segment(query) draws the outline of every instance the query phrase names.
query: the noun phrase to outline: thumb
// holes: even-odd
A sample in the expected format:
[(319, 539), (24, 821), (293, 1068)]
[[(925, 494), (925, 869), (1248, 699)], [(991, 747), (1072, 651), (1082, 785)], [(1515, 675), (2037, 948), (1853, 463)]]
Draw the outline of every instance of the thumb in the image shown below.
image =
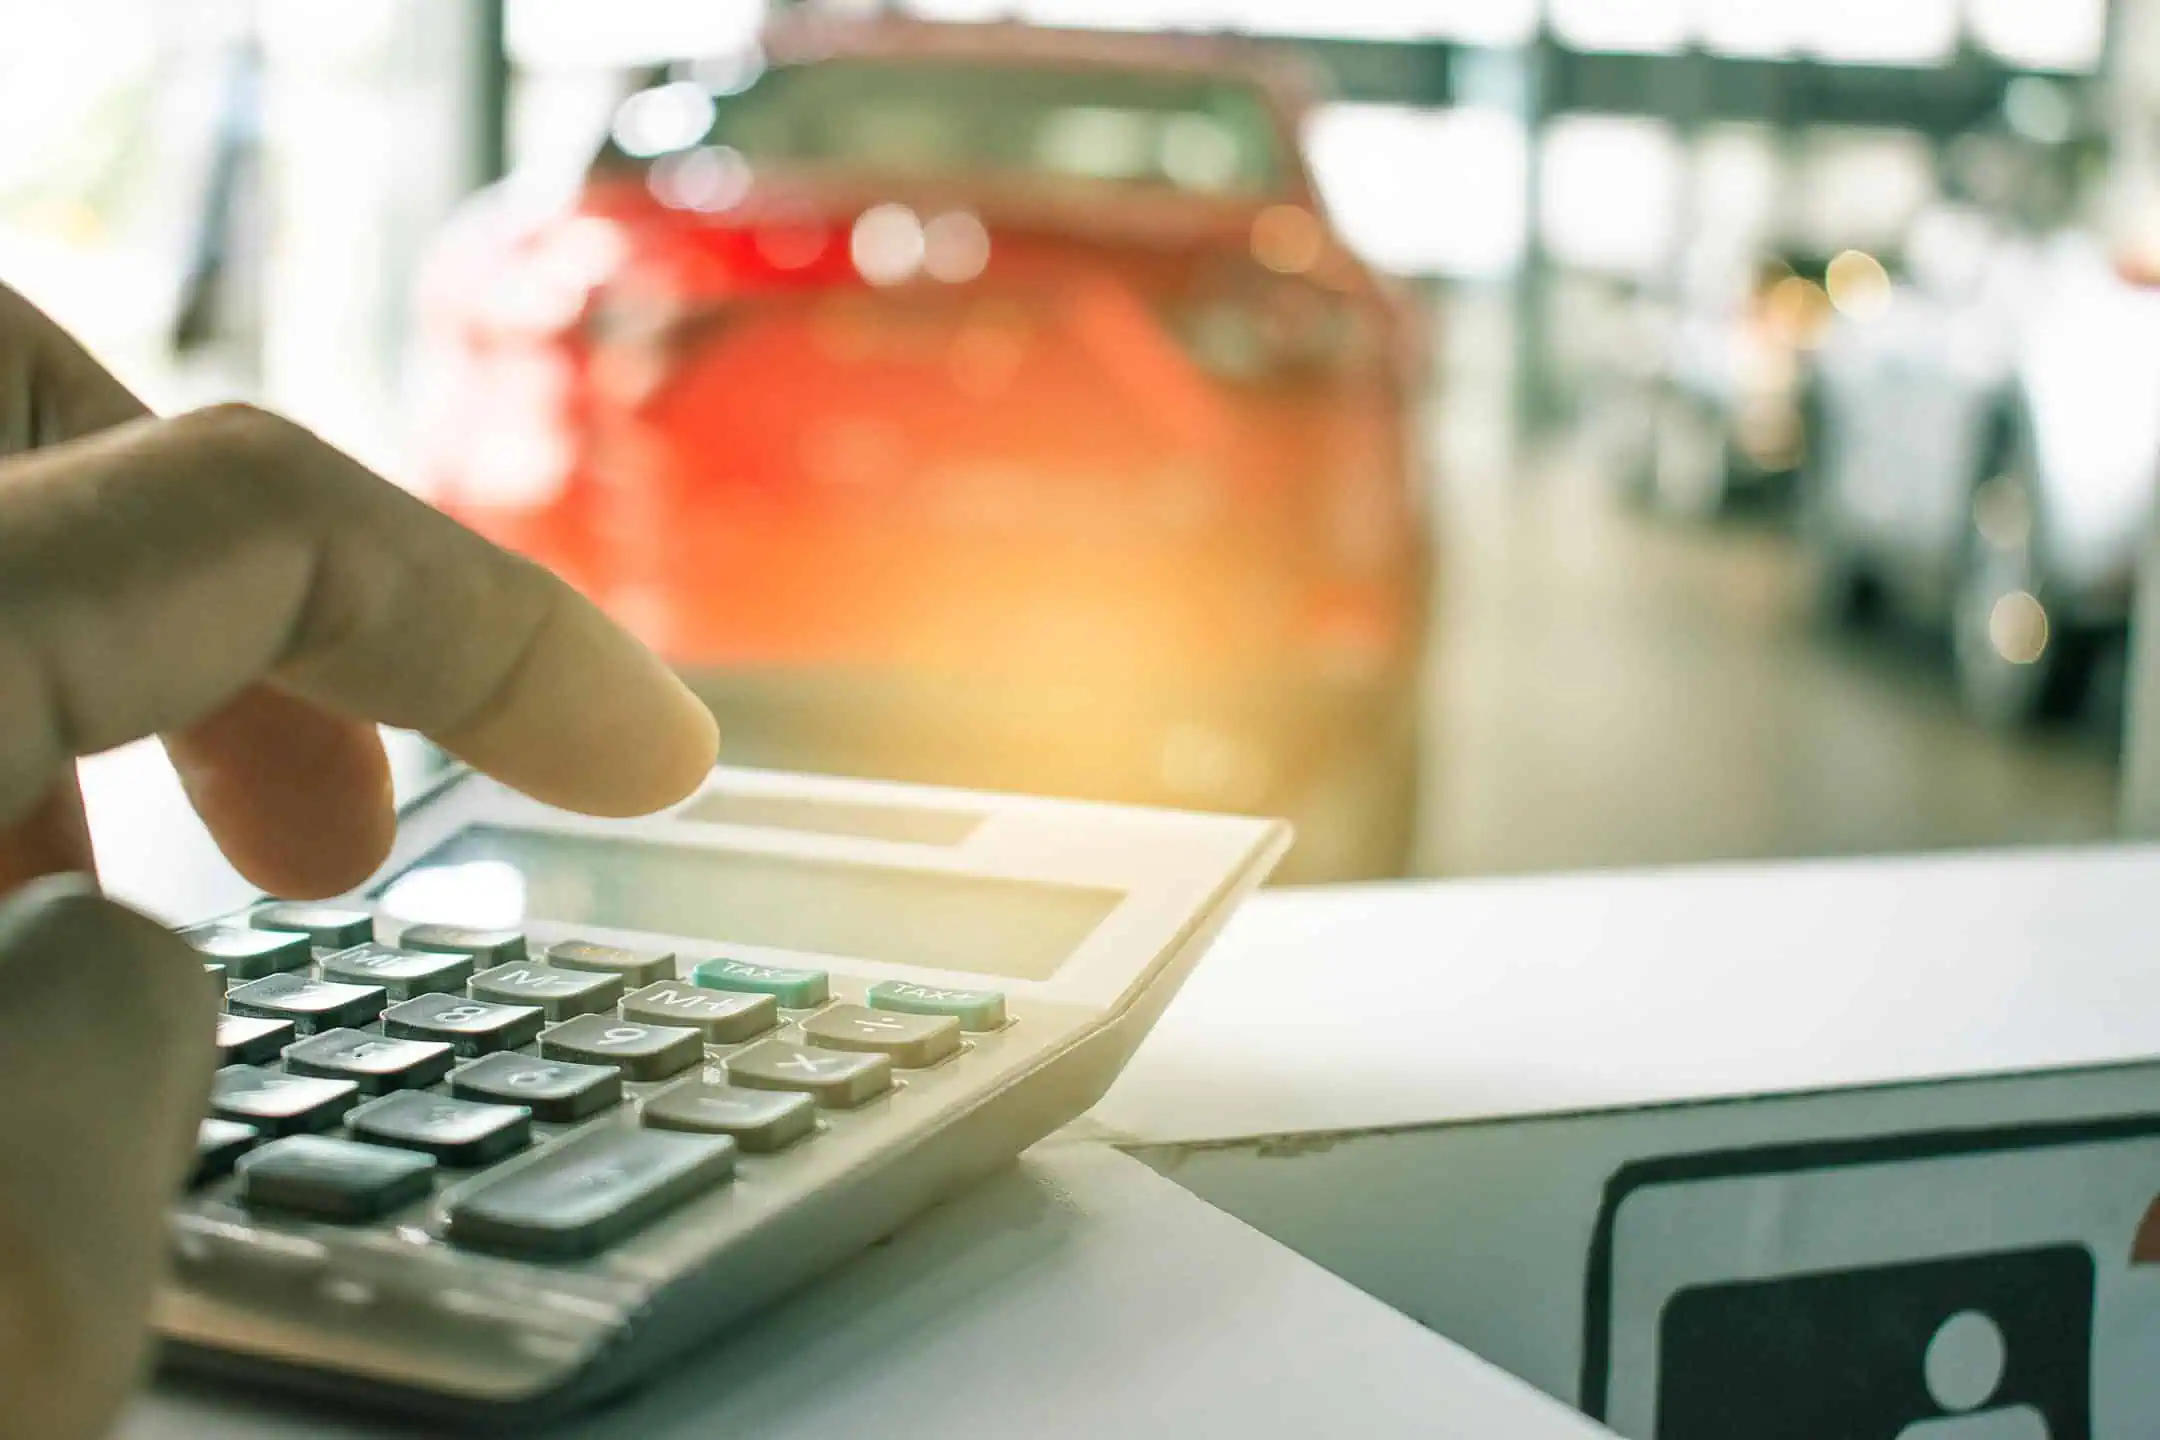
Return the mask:
[(83, 879), (68, 877), (37, 882), (0, 905), (0, 1397), (0, 1440), (76, 1440), (101, 1434), (116, 1416), (145, 1354), (145, 1315), (167, 1251), (166, 1208), (190, 1168), (213, 1063), (214, 988), (192, 950), (152, 921), (96, 895)]

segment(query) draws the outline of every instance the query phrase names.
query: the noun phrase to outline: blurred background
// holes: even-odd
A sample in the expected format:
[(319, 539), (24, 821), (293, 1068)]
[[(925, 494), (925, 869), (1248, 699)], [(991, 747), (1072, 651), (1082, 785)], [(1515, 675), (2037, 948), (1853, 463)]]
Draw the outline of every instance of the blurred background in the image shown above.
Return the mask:
[(1323, 880), (2102, 840), (2115, 834), (2135, 567), (2160, 469), (2160, 0), (896, 0), (884, 5), (705, 0), (0, 0), (0, 275), (57, 316), (162, 409), (238, 396), (277, 406), (482, 530), (559, 568), (678, 663), (721, 712), (734, 760), (1292, 815), (1302, 830), (1292, 877)]

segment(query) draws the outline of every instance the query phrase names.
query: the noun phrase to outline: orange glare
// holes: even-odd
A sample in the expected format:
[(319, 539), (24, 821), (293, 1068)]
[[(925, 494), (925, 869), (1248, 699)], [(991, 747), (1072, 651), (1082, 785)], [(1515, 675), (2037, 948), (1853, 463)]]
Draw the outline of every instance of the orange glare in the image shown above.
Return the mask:
[(1830, 317), (1832, 305), (1828, 293), (1812, 280), (1792, 274), (1774, 284), (1762, 299), (1762, 313), (1765, 325), (1788, 344), (1802, 345), (1811, 344)]
[(1266, 268), (1281, 274), (1304, 274), (1319, 262), (1324, 249), (1324, 235), (1318, 219), (1302, 207), (1284, 204), (1267, 207), (1252, 222), (1250, 242), (1253, 257)]

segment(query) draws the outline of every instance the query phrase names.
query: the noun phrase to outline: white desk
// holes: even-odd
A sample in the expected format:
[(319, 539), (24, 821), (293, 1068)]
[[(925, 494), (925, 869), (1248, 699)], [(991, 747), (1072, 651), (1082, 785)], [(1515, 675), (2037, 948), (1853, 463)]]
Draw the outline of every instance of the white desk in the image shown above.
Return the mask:
[[(1587, 1440), (1607, 1432), (1343, 1283), (1129, 1159), (1099, 1146), (1049, 1144), (1016, 1169), (936, 1211), (644, 1394), (554, 1431), (557, 1440), (705, 1440), (725, 1436), (838, 1440), (842, 1437), (1181, 1437), (1461, 1437), (1465, 1440)], [(408, 1432), (222, 1393), (160, 1388), (140, 1402), (119, 1433), (126, 1440), (366, 1440)]]
[(1092, 1118), (1114, 1133), (1156, 1143), (1530, 1117), (2143, 1061), (2160, 1053), (2160, 845), (1700, 867), (1573, 876), (1339, 887), (1263, 894), (1237, 914)]
[[(1903, 1406), (1945, 1305), (2000, 1318), (2023, 1390), (1996, 1403), (2051, 1405), (2049, 1429), (2116, 1440), (2160, 1434), (2160, 1274), (2134, 1243), (2160, 1183), (2159, 846), (2118, 846), (1293, 892), (1262, 896), (1237, 916), (1086, 1124), (1209, 1201), (1551, 1394), (1594, 1407), (1624, 1436), (1757, 1434), (1760, 1417), (1665, 1423), (1667, 1397), (1804, 1395), (1834, 1411), (1812, 1434), (1890, 1434), (1937, 1415)], [(1726, 1332), (1788, 1336), (1747, 1353), (1750, 1382), (1713, 1376), (1708, 1326), (1664, 1328), (1678, 1303), (1722, 1295), (1752, 1319)], [(1792, 1336), (1858, 1334), (1828, 1296), (1864, 1275), (1873, 1323), (1849, 1354), (1813, 1348)], [(2004, 1280), (2031, 1254), (2089, 1256), (2073, 1281)], [(2090, 1336), (2089, 1356), (2032, 1339), (2058, 1333)], [(2089, 1397), (2089, 1433), (2063, 1396)]]

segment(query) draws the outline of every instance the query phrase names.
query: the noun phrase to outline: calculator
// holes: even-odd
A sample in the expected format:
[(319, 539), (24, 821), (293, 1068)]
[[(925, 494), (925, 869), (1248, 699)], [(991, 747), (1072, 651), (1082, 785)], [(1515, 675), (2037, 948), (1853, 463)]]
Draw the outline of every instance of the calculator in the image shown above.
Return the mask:
[(554, 811), (470, 771), (453, 772), (404, 808), (392, 857), (363, 888), (329, 903), (264, 902), (183, 929), (223, 991), (217, 1072), (190, 1188), (174, 1208), (173, 1270), (155, 1309), (167, 1364), (443, 1419), (514, 1425), (608, 1398), (882, 1236), (1092, 1106), (1243, 895), (1257, 886), (1290, 842), (1283, 823), (721, 768), (687, 801), (651, 818), (608, 821)]

